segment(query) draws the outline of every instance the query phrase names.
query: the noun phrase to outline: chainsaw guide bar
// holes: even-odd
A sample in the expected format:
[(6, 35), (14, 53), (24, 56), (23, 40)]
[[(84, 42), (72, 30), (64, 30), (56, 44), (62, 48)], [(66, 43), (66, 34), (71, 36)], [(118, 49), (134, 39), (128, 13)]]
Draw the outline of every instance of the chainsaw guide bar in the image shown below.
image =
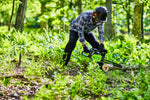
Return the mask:
[(89, 54), (88, 52), (88, 56), (86, 52), (86, 55), (84, 51), (83, 50), (82, 55), (83, 55), (90, 58), (95, 54), (97, 55), (101, 55), (102, 57), (100, 62), (97, 62), (103, 71), (114, 70), (136, 70), (142, 68), (140, 67), (150, 68), (145, 65), (145, 66), (134, 65), (136, 66), (128, 66), (122, 63), (123, 64), (119, 64), (109, 60), (105, 59), (105, 56), (107, 52), (107, 50), (101, 51), (102, 50), (98, 50), (95, 48), (91, 48)]

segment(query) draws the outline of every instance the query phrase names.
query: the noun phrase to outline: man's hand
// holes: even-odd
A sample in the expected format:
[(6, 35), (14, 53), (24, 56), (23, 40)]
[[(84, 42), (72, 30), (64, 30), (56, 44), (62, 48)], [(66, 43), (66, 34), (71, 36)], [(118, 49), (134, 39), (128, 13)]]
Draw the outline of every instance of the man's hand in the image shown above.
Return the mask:
[(107, 51), (105, 48), (103, 43), (101, 43), (100, 46), (100, 51), (103, 53), (101, 54), (104, 58), (106, 56), (104, 55), (108, 52)]
[(84, 52), (89, 53), (90, 51), (90, 49), (85, 45), (83, 48)]
[(83, 50), (84, 52), (89, 53), (90, 49), (85, 45), (85, 43), (82, 44)]

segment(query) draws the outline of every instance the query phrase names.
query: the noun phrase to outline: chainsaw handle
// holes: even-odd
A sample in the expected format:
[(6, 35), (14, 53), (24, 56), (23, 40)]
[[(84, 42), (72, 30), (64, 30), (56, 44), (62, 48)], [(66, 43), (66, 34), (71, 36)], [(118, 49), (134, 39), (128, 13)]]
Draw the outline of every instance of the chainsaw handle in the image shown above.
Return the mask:
[(82, 51), (82, 55), (86, 57), (89, 57), (89, 52), (87, 56), (85, 53), (87, 52)]
[(84, 55), (84, 51), (82, 51), (82, 55), (86, 56), (87, 57), (89, 56), (85, 54)]

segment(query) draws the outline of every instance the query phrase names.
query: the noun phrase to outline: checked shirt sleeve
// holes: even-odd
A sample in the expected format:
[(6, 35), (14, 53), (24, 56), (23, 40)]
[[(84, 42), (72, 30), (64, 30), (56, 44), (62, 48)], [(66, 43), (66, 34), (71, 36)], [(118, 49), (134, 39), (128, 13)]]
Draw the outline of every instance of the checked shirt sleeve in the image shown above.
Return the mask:
[(104, 40), (104, 34), (103, 23), (102, 23), (98, 26), (98, 30), (99, 34), (98, 39), (103, 42), (104, 42), (105, 38)]
[(84, 20), (83, 16), (81, 16), (78, 22), (78, 32), (79, 40), (81, 43), (85, 43), (84, 32)]

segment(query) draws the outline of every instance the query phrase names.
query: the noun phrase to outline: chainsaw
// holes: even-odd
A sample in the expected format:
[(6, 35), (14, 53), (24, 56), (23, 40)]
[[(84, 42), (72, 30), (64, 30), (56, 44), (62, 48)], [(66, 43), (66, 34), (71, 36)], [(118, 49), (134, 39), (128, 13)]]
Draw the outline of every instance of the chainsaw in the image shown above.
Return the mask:
[(107, 50), (102, 51), (95, 48), (91, 48), (88, 54), (83, 51), (82, 50), (82, 55), (83, 55), (90, 58), (94, 55), (101, 55), (101, 61), (99, 62), (97, 62), (102, 70), (104, 71), (108, 71), (110, 67), (114, 66), (117, 67), (122, 68), (122, 65), (111, 61), (106, 59), (105, 60), (105, 56), (107, 52)]

